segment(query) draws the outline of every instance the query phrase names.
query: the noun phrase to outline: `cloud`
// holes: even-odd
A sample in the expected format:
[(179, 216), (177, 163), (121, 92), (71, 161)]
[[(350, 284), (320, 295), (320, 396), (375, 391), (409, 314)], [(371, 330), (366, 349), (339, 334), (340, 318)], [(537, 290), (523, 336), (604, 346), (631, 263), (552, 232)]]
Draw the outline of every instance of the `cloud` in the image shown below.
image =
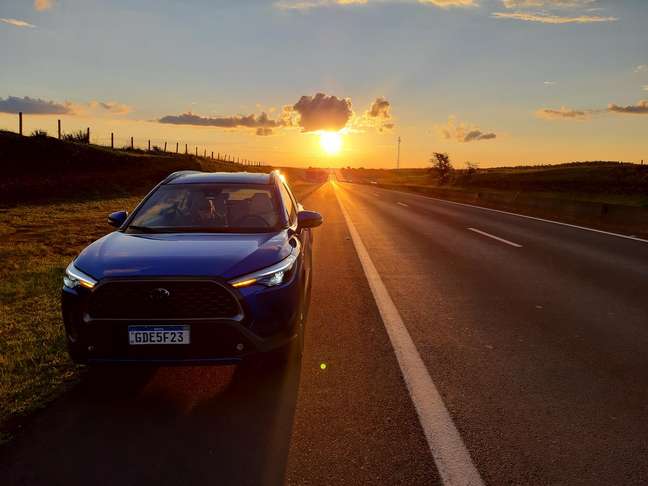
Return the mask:
[(643, 87), (642, 85), (642, 88), (644, 91), (648, 91), (648, 85), (644, 85)]
[(273, 134), (273, 129), (271, 128), (264, 127), (260, 127), (256, 129), (256, 135), (259, 136), (269, 136)]
[(304, 132), (308, 132), (320, 130), (336, 131), (344, 128), (353, 114), (350, 98), (345, 99), (334, 96), (328, 96), (322, 93), (318, 93), (314, 96), (302, 96), (298, 102), (293, 106), (293, 110), (299, 114), (299, 119), (298, 123)]
[(504, 7), (509, 9), (528, 8), (575, 8), (588, 6), (596, 2), (596, 0), (501, 0)]
[(132, 111), (132, 107), (124, 104), (113, 101), (100, 101), (94, 100), (87, 103), (68, 103), (72, 114), (90, 116), (100, 116), (108, 114), (113, 115), (124, 115), (129, 113)]
[(274, 3), (275, 7), (282, 10), (308, 10), (321, 7), (327, 7), (339, 5), (354, 5), (358, 4), (362, 5), (368, 3), (368, 0), (345, 1), (341, 0), (279, 0)]
[(112, 101), (106, 102), (98, 102), (99, 106), (112, 114), (121, 115), (127, 114), (133, 110), (130, 106)]
[(608, 107), (608, 111), (616, 113), (625, 114), (635, 114), (644, 115), (648, 114), (648, 100), (641, 100), (635, 105), (624, 106), (620, 106), (615, 104), (610, 104)]
[(379, 97), (375, 99), (367, 113), (369, 117), (378, 117), (387, 119), (391, 118), (390, 111), (390, 102), (383, 97)]
[(614, 17), (608, 17), (587, 15), (573, 16), (563, 16), (540, 12), (536, 13), (528, 12), (495, 12), (490, 15), (495, 18), (520, 20), (523, 21), (550, 24), (583, 24), (618, 21), (618, 18)]
[(461, 143), (467, 143), (475, 141), (491, 140), (496, 139), (497, 135), (492, 132), (484, 132), (478, 128), (466, 123), (457, 122), (455, 117), (451, 116), (445, 125), (436, 125), (435, 128), (438, 134), (443, 138), (447, 140), (454, 140)]
[(540, 109), (536, 111), (536, 116), (540, 118), (552, 120), (558, 119), (579, 120), (583, 120), (588, 118), (594, 112), (591, 110), (576, 110), (562, 106), (560, 109), (550, 109), (546, 108)]
[(264, 111), (259, 115), (245, 115), (210, 117), (201, 116), (190, 112), (179, 115), (168, 115), (159, 119), (159, 123), (215, 127), (237, 129), (253, 129), (257, 136), (267, 136), (275, 134), (276, 130), (281, 129), (300, 128), (302, 132), (329, 131), (338, 131), (345, 128), (374, 128), (379, 130), (392, 129), (394, 125), (391, 114), (391, 103), (383, 97), (376, 98), (362, 115), (358, 116), (353, 113), (351, 99), (317, 93), (313, 96), (302, 95), (294, 105), (284, 105), (280, 112), (272, 118)]
[(553, 81), (544, 81), (544, 83), (543, 84), (547, 86), (553, 86), (557, 85), (557, 82)]
[(596, 115), (608, 113), (627, 114), (644, 115), (648, 115), (648, 100), (640, 100), (637, 104), (633, 105), (622, 106), (615, 104), (609, 104), (607, 108), (597, 109), (577, 110), (565, 107), (558, 109), (550, 109), (544, 108), (536, 111), (536, 116), (543, 119), (552, 120), (560, 119), (569, 120), (584, 120), (589, 119), (592, 115)]
[(72, 114), (73, 111), (70, 103), (62, 104), (37, 98), (8, 96), (6, 99), (0, 98), (0, 112), (7, 113), (17, 113), (22, 112), (26, 114)]
[(16, 27), (23, 28), (33, 28), (36, 26), (25, 21), (20, 20), (11, 18), (0, 18), (0, 22), (2, 22)]
[(644, 73), (648, 72), (648, 65), (644, 64), (637, 66), (634, 71), (636, 73)]
[[(514, 9), (516, 12), (495, 12), (490, 15), (494, 18), (509, 19), (549, 24), (583, 24), (618, 21), (618, 18), (609, 16), (591, 15), (592, 11), (603, 10), (599, 8), (589, 8), (598, 1), (596, 0), (501, 0), (502, 6), (509, 10)], [(573, 10), (572, 14), (566, 14), (565, 10)]]
[(456, 7), (474, 7), (478, 6), (478, 0), (418, 0), (418, 3), (432, 5), (443, 8)]
[(202, 117), (189, 112), (179, 115), (170, 115), (162, 117), (158, 120), (160, 123), (171, 124), (191, 125), (198, 126), (207, 126), (227, 128), (257, 128), (262, 127), (271, 128), (279, 125), (275, 120), (270, 119), (266, 113), (262, 113), (258, 116), (253, 114), (245, 116), (243, 115), (220, 117)]
[[(345, 6), (365, 6), (370, 4), (387, 3), (404, 3), (408, 0), (279, 0), (274, 3), (275, 7), (282, 10), (291, 10), (306, 11), (318, 8), (326, 7)], [(457, 7), (473, 7), (479, 4), (478, 0), (410, 0), (410, 3), (416, 3), (444, 8)]]
[(63, 103), (34, 98), (28, 96), (22, 97), (8, 96), (6, 99), (0, 98), (0, 112), (9, 113), (17, 113), (22, 112), (26, 114), (59, 115), (92, 115), (99, 116), (107, 114), (120, 115), (126, 114), (130, 112), (132, 108), (127, 105), (111, 101), (107, 102), (95, 101), (91, 101), (87, 103), (75, 103), (67, 101)]
[(34, 6), (35, 10), (39, 11), (43, 11), (48, 10), (54, 7), (55, 3), (56, 3), (55, 0), (34, 0)]
[(352, 122), (352, 126), (359, 129), (368, 128), (373, 128), (381, 131), (392, 129), (395, 125), (392, 119), (391, 112), (391, 104), (385, 97), (377, 97), (371, 104), (367, 110), (360, 116), (354, 118)]

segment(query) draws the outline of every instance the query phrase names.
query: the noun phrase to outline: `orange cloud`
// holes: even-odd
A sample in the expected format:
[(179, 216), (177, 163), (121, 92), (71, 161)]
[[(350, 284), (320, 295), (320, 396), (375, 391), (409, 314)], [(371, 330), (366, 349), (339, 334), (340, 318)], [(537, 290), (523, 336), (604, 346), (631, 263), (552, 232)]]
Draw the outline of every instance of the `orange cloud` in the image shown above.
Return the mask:
[(48, 10), (53, 8), (55, 4), (55, 0), (34, 0), (34, 6), (35, 10), (39, 11), (43, 11)]

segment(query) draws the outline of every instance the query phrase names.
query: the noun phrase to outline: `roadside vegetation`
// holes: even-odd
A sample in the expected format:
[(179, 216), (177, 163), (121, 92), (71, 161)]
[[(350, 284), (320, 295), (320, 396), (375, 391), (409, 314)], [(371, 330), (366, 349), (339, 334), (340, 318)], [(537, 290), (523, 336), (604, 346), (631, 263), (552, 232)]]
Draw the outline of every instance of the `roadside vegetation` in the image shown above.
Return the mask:
[(402, 188), (431, 187), (440, 187), (460, 193), (464, 192), (487, 191), (498, 193), (522, 193), (544, 197), (633, 206), (648, 207), (648, 165), (601, 161), (568, 163), (564, 164), (492, 168), (480, 168), (471, 162), (466, 168), (452, 168), (451, 161), (449, 170), (444, 160), (440, 162), (436, 155), (447, 156), (447, 154), (435, 154), (430, 162), (433, 167), (426, 169), (409, 169), (391, 170), (342, 168), (341, 173), (346, 180), (363, 183), (373, 182)]
[(61, 322), (59, 301), (63, 272), (70, 261), (86, 245), (109, 231), (105, 216), (113, 210), (134, 207), (139, 197), (129, 197), (85, 202), (68, 202), (46, 205), (23, 205), (0, 210), (0, 260), (4, 263), (0, 268), (0, 407), (0, 424), (4, 424), (8, 419), (38, 408), (57, 395), (78, 378), (77, 370), (67, 357)]

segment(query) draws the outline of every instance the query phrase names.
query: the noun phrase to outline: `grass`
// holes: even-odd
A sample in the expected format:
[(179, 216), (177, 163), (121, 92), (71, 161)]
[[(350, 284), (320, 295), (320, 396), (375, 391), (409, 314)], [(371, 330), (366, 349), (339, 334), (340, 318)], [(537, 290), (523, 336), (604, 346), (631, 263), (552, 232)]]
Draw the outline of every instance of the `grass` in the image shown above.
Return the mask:
[[(108, 212), (124, 208), (132, 209), (140, 197), (128, 197), (79, 203), (61, 203), (46, 205), (27, 205), (0, 210), (0, 260), (4, 263), (0, 268), (0, 389), (0, 424), (5, 424), (11, 418), (23, 415), (41, 407), (58, 395), (78, 379), (79, 370), (68, 358), (60, 313), (60, 294), (64, 269), (75, 255), (85, 246), (111, 229), (105, 222)], [(9, 438), (6, 431), (0, 440)]]
[[(461, 192), (519, 193), (548, 198), (648, 207), (648, 165), (643, 165), (615, 162), (582, 162), (564, 164), (480, 169), (473, 171), (462, 169), (453, 171), (448, 182), (441, 186), (446, 190)], [(341, 169), (342, 176), (356, 182), (376, 182), (382, 184), (425, 187), (440, 187), (438, 177), (434, 171), (427, 169), (382, 170), (372, 169)]]

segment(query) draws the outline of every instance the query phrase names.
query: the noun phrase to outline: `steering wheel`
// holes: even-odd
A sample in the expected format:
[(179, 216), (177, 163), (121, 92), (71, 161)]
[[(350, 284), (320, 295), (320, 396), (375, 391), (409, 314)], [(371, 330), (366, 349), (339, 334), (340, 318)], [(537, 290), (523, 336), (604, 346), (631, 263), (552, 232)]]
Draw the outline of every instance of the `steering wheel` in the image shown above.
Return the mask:
[[(267, 221), (262, 217), (258, 215), (247, 215), (236, 221), (236, 224), (245, 227), (268, 227), (269, 225)], [(258, 221), (262, 224), (257, 225)]]

